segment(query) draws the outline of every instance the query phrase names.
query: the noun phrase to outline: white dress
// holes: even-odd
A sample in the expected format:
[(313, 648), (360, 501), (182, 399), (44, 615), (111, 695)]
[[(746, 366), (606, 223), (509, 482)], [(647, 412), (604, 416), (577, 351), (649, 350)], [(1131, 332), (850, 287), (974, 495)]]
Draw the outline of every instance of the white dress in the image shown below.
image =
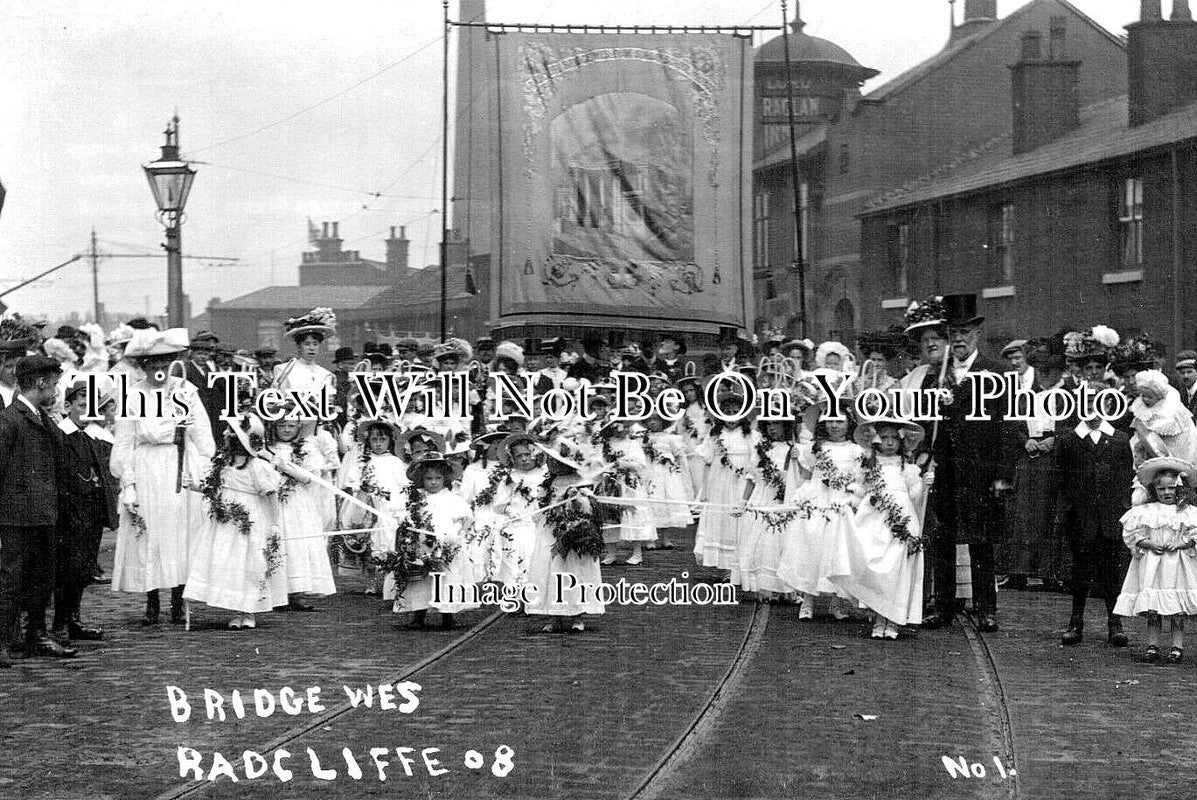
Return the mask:
[(794, 534), (798, 524), (797, 512), (752, 513), (755, 508), (790, 504), (803, 482), (796, 448), (786, 443), (773, 442), (766, 454), (782, 481), (780, 498), (777, 487), (769, 484), (758, 464), (753, 470), (754, 490), (748, 502), (748, 511), (743, 521), (743, 534), (738, 554), (737, 568), (732, 571), (731, 580), (740, 585), (743, 590), (763, 593), (782, 594), (789, 592), (791, 588), (778, 577), (777, 573), (785, 547)]
[[(330, 492), (315, 483), (295, 482), (280, 500), (280, 524), (283, 535), (288, 593), (306, 593), (318, 595), (330, 595), (336, 592), (327, 546), (324, 508)], [(304, 456), (299, 466), (318, 475), (327, 462), (324, 454), (319, 451), (313, 436), (301, 440)], [(295, 442), (278, 442), (271, 447), (284, 462), (293, 463)], [(284, 475), (279, 486), (288, 483), (288, 477)]]
[[(738, 549), (742, 530), (747, 524), (746, 516), (734, 517), (729, 509), (743, 502), (748, 474), (755, 462), (755, 447), (760, 435), (754, 430), (746, 434), (738, 427), (711, 434), (699, 447), (699, 452), (709, 467), (703, 493), (706, 502), (718, 504), (723, 508), (705, 507), (701, 510), (694, 549), (696, 560), (700, 565), (730, 570), (738, 566)], [(720, 446), (724, 447), (730, 467), (723, 465), (719, 450)]]
[[(922, 623), (924, 555), (921, 549), (911, 553), (906, 542), (895, 537), (883, 511), (871, 501), (872, 494), (867, 494), (858, 509), (851, 527), (840, 528), (842, 538), (837, 542), (836, 565), (829, 579), (840, 588), (840, 595), (849, 596), (898, 625), (916, 625)], [(917, 511), (925, 488), (919, 467), (905, 462), (901, 456), (878, 456), (877, 460), (883, 480), (881, 490), (905, 516), (907, 533), (914, 539), (920, 539), (922, 532)]]
[[(636, 500), (648, 497), (646, 483), (648, 460), (641, 442), (631, 437), (610, 440), (611, 462), (604, 461), (606, 467), (629, 472), (636, 477), (620, 485), (620, 498), (627, 500)], [(606, 543), (654, 541), (657, 535), (651, 512), (646, 505), (620, 505), (620, 522), (603, 524), (603, 538)]]
[(335, 390), (335, 377), (332, 372), (317, 364), (309, 364), (296, 357), (288, 361), (275, 366), (273, 376), (276, 388), (282, 391), (294, 390), (311, 397), (317, 397), (323, 386), (330, 386), (330, 391)]
[[(431, 530), (447, 542), (460, 545), (463, 539), (462, 530), (472, 522), (473, 515), (469, 506), (460, 496), (447, 489), (443, 489), (435, 494), (424, 496), (425, 512), (431, 522)], [(455, 613), (475, 608), (477, 604), (463, 603), (434, 602), (432, 577), (426, 576), (410, 581), (401, 597), (396, 596), (397, 587), (393, 575), (388, 573), (384, 585), (383, 598), (394, 600), (393, 613), (424, 610), (432, 608), (444, 613)], [(460, 558), (460, 553), (451, 561), (442, 575), (442, 587), (448, 584), (469, 587), (475, 583), (473, 571), (467, 559)], [(409, 491), (424, 492), (411, 486), (403, 494), (403, 511), (400, 520), (407, 517), (406, 504)], [(421, 551), (427, 551), (422, 542)]]
[[(651, 499), (689, 502), (693, 499), (688, 464), (685, 457), (683, 439), (679, 434), (663, 432), (649, 433), (646, 437), (657, 458), (649, 460), (644, 475), (645, 493)], [(692, 521), (689, 507), (682, 502), (674, 503), (652, 504), (649, 508), (651, 520), (656, 528), (686, 528)]]
[(274, 494), (280, 485), (281, 475), (259, 459), (252, 459), (242, 468), (227, 466), (222, 469), (221, 499), (226, 503), (239, 503), (248, 513), (250, 524), (248, 532), (242, 532), (236, 521), (218, 522), (212, 518), (208, 501), (203, 502), (205, 517), (195, 535), (190, 555), (190, 567), (184, 592), (185, 598), (217, 607), (245, 613), (265, 612), (288, 603), (288, 587), (283, 544), (278, 522), (278, 501)]
[[(486, 557), (484, 573), (488, 579), (505, 584), (516, 584), (525, 582), (535, 538), (536, 516), (526, 516), (538, 507), (539, 490), (547, 474), (543, 466), (524, 472), (510, 469), (508, 478), (497, 483), (493, 502), (479, 510), (479, 517), (487, 527), (482, 544)], [(515, 522), (506, 522), (519, 516)], [(483, 484), (482, 492), (488, 484)]]
[(342, 507), (342, 529), (371, 528), (381, 528), (370, 534), (371, 554), (377, 556), (394, 550), (396, 521), (402, 513), (403, 493), (409, 484), (406, 474), (407, 464), (390, 452), (379, 454), (370, 454), (364, 463), (359, 456), (356, 460), (344, 461), (341, 472), (342, 488), (375, 508), (377, 513), (372, 516), (356, 505), (345, 502)]
[(700, 447), (710, 435), (711, 427), (705, 411), (699, 402), (686, 407), (683, 418), (678, 421), (676, 430), (683, 438), (686, 468), (690, 479), (692, 496), (696, 499), (703, 499), (705, 467), (707, 463)]
[(1133, 616), (1153, 611), (1163, 615), (1197, 615), (1197, 550), (1191, 549), (1158, 554), (1137, 547), (1137, 543), (1144, 540), (1160, 545), (1180, 545), (1197, 540), (1197, 507), (1168, 505), (1155, 502), (1133, 507), (1122, 516), (1123, 540), (1132, 551), (1133, 557), (1113, 613), (1124, 616)]
[[(861, 463), (866, 451), (852, 441), (834, 442), (822, 441), (819, 454), (811, 453), (811, 477), (795, 495), (795, 502), (809, 504), (809, 511), (800, 516), (794, 534), (789, 540), (778, 569), (778, 576), (793, 590), (807, 594), (834, 594), (849, 598), (828, 579), (835, 567), (836, 543), (848, 535), (861, 497), (863, 473)], [(826, 469), (821, 463), (825, 458), (827, 462)]]
[[(536, 536), (528, 572), (528, 583), (537, 587), (537, 592), (533, 600), (526, 605), (526, 612), (531, 615), (572, 616), (583, 614), (601, 614), (605, 612), (605, 606), (595, 598), (595, 592), (591, 590), (583, 603), (582, 590), (576, 587), (586, 584), (596, 586), (602, 581), (598, 557), (584, 557), (571, 551), (563, 557), (553, 552), (555, 541), (554, 534), (544, 515), (537, 515), (536, 520)], [(559, 501), (567, 488), (578, 483), (579, 479), (576, 475), (559, 477), (553, 481), (547, 499), (550, 504)], [(585, 499), (577, 501), (589, 505)], [(575, 584), (565, 575), (573, 577)], [(562, 589), (558, 598), (558, 586)]]
[[(187, 579), (189, 535), (201, 522), (199, 495), (186, 489), (176, 493), (177, 449), (174, 443), (176, 420), (147, 417), (116, 419), (114, 427), (114, 443), (109, 469), (123, 487), (135, 484), (141, 525), (127, 510), (121, 508), (111, 587), (113, 591), (140, 593), (183, 585)], [(184, 483), (197, 485), (205, 474), (215, 450), (209, 421), (194, 387), (178, 379), (169, 379), (170, 391), (181, 392), (190, 404), (185, 446)], [(137, 398), (151, 389), (143, 380), (129, 387), (129, 411), (135, 413)]]

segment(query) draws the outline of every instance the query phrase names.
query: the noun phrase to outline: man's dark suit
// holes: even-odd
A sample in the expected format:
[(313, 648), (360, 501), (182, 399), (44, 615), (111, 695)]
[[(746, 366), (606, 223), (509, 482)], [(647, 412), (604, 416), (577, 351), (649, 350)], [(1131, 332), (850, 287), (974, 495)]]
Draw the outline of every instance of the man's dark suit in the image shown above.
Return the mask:
[[(980, 382), (968, 378), (956, 384), (950, 363), (945, 378), (953, 394), (952, 402), (941, 407), (942, 417), (934, 446), (936, 478), (932, 496), (938, 524), (934, 533), (934, 574), (936, 609), (940, 614), (950, 616), (955, 603), (955, 544), (969, 544), (972, 579), (973, 605), (980, 615), (993, 616), (997, 612), (994, 567), (994, 544), (1000, 538), (1003, 526), (1001, 501), (993, 496), (991, 486), (998, 479), (1011, 481), (1013, 462), (1012, 426), (1004, 421), (1003, 402), (992, 402), (986, 407), (991, 419), (984, 421), (971, 421), (964, 418), (970, 413), (974, 391), (982, 388)], [(992, 372), (1000, 378), (1009, 366), (978, 353), (968, 373)], [(938, 378), (937, 371), (929, 369), (922, 388), (933, 388)], [(926, 423), (929, 432), (933, 423)]]
[(0, 645), (6, 645), (15, 631), (18, 613), (23, 610), (29, 613), (25, 639), (32, 641), (45, 634), (45, 611), (54, 587), (55, 562), (59, 533), (58, 489), (60, 484), (63, 459), (60, 431), (44, 411), (35, 412), (22, 400), (17, 399), (0, 413), (0, 552), (4, 553), (0, 561)]
[(225, 398), (225, 380), (214, 381), (213, 388), (208, 388), (208, 379), (209, 371), (206, 365), (200, 365), (189, 359), (185, 364), (185, 374), (186, 380), (196, 387), (200, 399), (210, 420), (210, 424), (213, 435), (219, 441), (224, 424), (220, 417)]

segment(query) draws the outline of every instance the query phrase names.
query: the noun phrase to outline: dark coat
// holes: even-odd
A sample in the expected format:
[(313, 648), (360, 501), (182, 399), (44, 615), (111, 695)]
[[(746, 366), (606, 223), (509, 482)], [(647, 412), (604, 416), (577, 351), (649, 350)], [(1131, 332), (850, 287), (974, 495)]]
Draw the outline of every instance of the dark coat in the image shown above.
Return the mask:
[(1182, 399), (1195, 422), (1197, 422), (1197, 390), (1190, 396), (1186, 396), (1186, 390), (1181, 385), (1177, 378), (1177, 383), (1173, 384), (1177, 387)]
[(1134, 472), (1130, 438), (1124, 431), (1116, 430), (1113, 435), (1103, 435), (1097, 445), (1088, 437), (1078, 437), (1074, 430), (1057, 432), (1056, 445), (1057, 525), (1064, 527), (1066, 535), (1074, 547), (1087, 545), (1101, 539), (1116, 540), (1121, 537), (1121, 517), (1130, 507)]
[(53, 423), (45, 424), (46, 416), (34, 413), (24, 402), (17, 400), (0, 412), (0, 526), (24, 527), (55, 526), (58, 522), (58, 497), (63, 459), (61, 431)]
[[(940, 406), (942, 415), (934, 448), (936, 479), (934, 490), (936, 516), (945, 532), (952, 532), (957, 544), (993, 544), (1002, 537), (1002, 505), (990, 492), (995, 480), (1011, 481), (1018, 444), (1015, 423), (1007, 423), (1004, 418), (1004, 401), (993, 401), (987, 408), (990, 419), (972, 421), (965, 419), (972, 405), (973, 381), (966, 380), (954, 385), (950, 364), (946, 377), (953, 394), (952, 403)], [(1008, 369), (1007, 365), (978, 353), (970, 369), (972, 373), (991, 372), (1000, 376)], [(938, 379), (938, 372), (929, 369), (922, 388), (933, 388)], [(934, 423), (925, 423), (929, 434)]]
[(108, 443), (96, 441), (81, 429), (64, 436), (64, 467), (59, 496), (62, 503), (62, 514), (66, 523), (74, 530), (87, 530), (94, 526), (113, 529), (117, 528), (117, 519), (110, 504), (113, 486), (116, 482), (112, 477), (108, 467), (111, 448), (103, 449)]

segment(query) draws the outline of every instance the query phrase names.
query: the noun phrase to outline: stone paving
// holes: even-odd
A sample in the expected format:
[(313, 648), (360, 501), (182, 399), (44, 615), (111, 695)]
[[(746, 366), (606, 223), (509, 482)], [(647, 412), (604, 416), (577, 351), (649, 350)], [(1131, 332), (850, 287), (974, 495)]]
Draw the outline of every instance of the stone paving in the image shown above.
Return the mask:
[[(141, 599), (96, 588), (88, 593), (86, 612), (110, 634), (73, 661), (26, 660), (0, 676), (0, 798), (153, 798), (198, 788), (193, 796), (227, 798), (338, 798), (414, 796), (430, 798), (615, 798), (627, 796), (694, 718), (735, 657), (754, 613), (751, 602), (729, 607), (613, 607), (580, 635), (542, 635), (535, 620), (507, 616), (413, 678), (422, 688), (415, 714), (361, 708), (290, 736), (313, 719), (308, 713), (210, 723), (204, 719), (201, 692), (320, 686), (328, 707), (345, 698), (340, 686), (387, 682), (463, 633), (405, 631), (378, 599), (349, 593), (365, 584), (357, 576), (339, 579), (343, 593), (321, 601), (322, 614), (264, 614), (255, 632), (226, 631), (219, 611), (199, 610), (199, 630), (139, 627)], [(1132, 650), (1114, 650), (1104, 643), (1102, 616), (1091, 608), (1089, 639), (1074, 649), (1057, 643), (1069, 609), (1066, 596), (1039, 592), (1002, 592), (1001, 633), (986, 635), (1009, 706), (1016, 759), (1006, 753), (994, 690), (962, 629), (917, 632), (898, 642), (870, 641), (863, 620), (799, 622), (794, 606), (773, 606), (761, 645), (720, 716), (660, 784), (663, 798), (1191, 798), (1197, 733), (1194, 667), (1139, 664), (1144, 626), (1131, 621)], [(179, 744), (205, 753), (205, 770), (218, 750), (244, 775), (240, 752), (288, 749), (295, 778), (283, 784), (270, 772), (257, 780), (210, 784), (179, 780), (175, 753)], [(604, 578), (652, 582), (692, 572), (691, 580), (715, 577), (693, 567), (688, 550), (649, 553), (646, 567), (606, 569)], [(188, 723), (173, 722), (164, 687), (180, 686), (196, 704)], [(942, 763), (943, 755), (986, 767), (985, 778), (953, 778)], [(497, 746), (512, 747), (514, 770), (503, 779), (490, 773)], [(334, 781), (313, 778), (306, 748), (339, 773)], [(380, 782), (368, 751), (390, 747), (387, 783)], [(429, 777), (419, 751), (431, 747), (447, 773)], [(340, 749), (350, 747), (363, 771), (361, 780), (350, 775)], [(396, 747), (413, 747), (414, 776), (406, 777)], [(993, 757), (1018, 770), (1018, 782), (1000, 776)], [(467, 626), (489, 618), (489, 609), (462, 615)], [(467, 751), (477, 750), (482, 767), (466, 767)]]

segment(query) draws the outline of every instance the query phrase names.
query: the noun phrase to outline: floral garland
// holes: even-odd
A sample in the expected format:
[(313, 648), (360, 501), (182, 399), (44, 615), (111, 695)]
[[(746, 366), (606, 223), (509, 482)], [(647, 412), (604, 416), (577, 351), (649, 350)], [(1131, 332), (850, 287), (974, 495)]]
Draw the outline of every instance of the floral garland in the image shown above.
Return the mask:
[[(575, 501), (554, 507), (544, 513), (545, 524), (549, 527), (554, 539), (552, 554), (565, 559), (570, 553), (575, 553), (582, 558), (598, 558), (603, 554), (604, 546), (601, 528), (597, 524), (594, 516), (581, 510), (581, 504)], [(541, 508), (551, 505), (556, 500), (556, 495), (552, 488), (552, 478), (548, 478), (542, 486), (544, 490), (541, 502)]]
[(714, 436), (714, 446), (719, 459), (719, 463), (726, 469), (730, 471), (738, 478), (743, 480), (749, 477), (748, 471), (743, 468), (737, 467), (731, 462), (729, 453), (723, 438), (722, 431)]
[(819, 449), (815, 460), (814, 469), (821, 474), (823, 483), (830, 488), (839, 491), (846, 491), (853, 481), (851, 476), (842, 472), (838, 469), (826, 449)]
[(500, 464), (493, 469), (489, 476), (487, 485), (476, 496), (472, 505), (476, 508), (493, 504), (498, 487), (502, 483), (511, 483), (511, 470), (508, 465)]
[(384, 500), (390, 500), (390, 491), (382, 488), (375, 481), (375, 475), (373, 464), (367, 463), (360, 475), (360, 481), (358, 489), (361, 493)]
[(867, 490), (870, 504), (883, 514), (885, 522), (895, 539), (904, 543), (909, 554), (913, 555), (923, 549), (923, 538), (912, 534), (909, 527), (911, 518), (884, 489), (884, 479), (880, 463), (873, 462), (865, 471), (864, 483)]
[(427, 510), (426, 492), (413, 486), (408, 493), (405, 515), (396, 530), (396, 549), (372, 560), (375, 566), (384, 573), (391, 573), (395, 582), (397, 598), (401, 598), (411, 582), (435, 572), (444, 572), (460, 550), (460, 545), (443, 543), (441, 539), (426, 532), (433, 530), (433, 522)]
[(148, 533), (148, 527), (145, 518), (136, 510), (127, 511), (131, 523), (135, 539), (139, 539)]
[(780, 502), (784, 499), (785, 491), (785, 480), (780, 470), (778, 470), (769, 454), (774, 442), (763, 440), (757, 443), (756, 449), (758, 460), (758, 467), (761, 472), (766, 484), (773, 490), (776, 501)]
[[(283, 478), (277, 494), (280, 503), (285, 501), (299, 483), (296, 477), (285, 471), (281, 471)], [(292, 456), (289, 462), (298, 467), (302, 467), (307, 454), (305, 448), (307, 437), (299, 437), (292, 442)]]
[(222, 472), (230, 463), (230, 456), (223, 451), (212, 458), (212, 466), (201, 485), (201, 493), (209, 502), (209, 517), (220, 524), (234, 523), (242, 535), (249, 536), (252, 530), (252, 520), (245, 505), (233, 500), (225, 500), (222, 496)]
[(749, 513), (765, 523), (770, 533), (776, 534), (781, 532), (800, 516), (809, 518), (812, 510), (810, 502), (805, 502), (797, 509), (782, 511), (769, 511), (754, 509), (749, 509)]
[(268, 536), (263, 552), (267, 565), (267, 569), (264, 576), (263, 585), (283, 566), (283, 558), (282, 541), (277, 528), (273, 526)]
[(667, 459), (656, 447), (653, 443), (651, 435), (643, 437), (643, 445), (646, 455), (651, 463), (657, 464), (666, 468), (668, 472), (676, 473), (680, 473), (680, 468), (676, 461)]

